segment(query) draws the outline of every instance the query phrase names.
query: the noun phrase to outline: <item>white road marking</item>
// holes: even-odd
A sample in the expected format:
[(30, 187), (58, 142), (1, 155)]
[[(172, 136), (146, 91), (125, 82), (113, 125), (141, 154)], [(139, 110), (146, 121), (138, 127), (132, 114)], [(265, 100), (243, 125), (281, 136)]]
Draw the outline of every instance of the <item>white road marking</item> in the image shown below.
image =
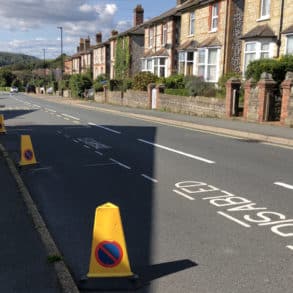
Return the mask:
[(287, 149), (293, 150), (293, 147), (288, 146), (279, 144), (269, 143), (265, 142), (261, 142), (261, 144), (266, 145), (277, 147)]
[(158, 180), (155, 179), (146, 175), (147, 174), (141, 174), (141, 176), (155, 183), (158, 183)]
[(65, 134), (64, 137), (68, 139), (69, 137), (70, 139), (70, 135)]
[(274, 182), (274, 184), (285, 188), (293, 190), (293, 185), (291, 185), (281, 182)]
[(57, 114), (56, 116), (59, 117), (63, 117), (61, 115)]
[(197, 160), (202, 161), (209, 164), (215, 164), (215, 162), (202, 157), (197, 156), (183, 152), (178, 150), (161, 145), (147, 141), (142, 139), (138, 139), (138, 141), (163, 149), (179, 154), (180, 154), (187, 157)]
[(291, 245), (286, 246), (288, 249), (293, 250), (293, 246)]
[(128, 166), (112, 158), (109, 159), (109, 160), (117, 164), (122, 167), (123, 167), (127, 169), (131, 169), (132, 168)]
[(86, 145), (83, 145), (85, 148), (90, 149), (90, 147)]
[(62, 131), (57, 131), (58, 134), (62, 134)]
[(62, 113), (61, 115), (72, 119), (80, 121), (80, 118), (75, 117), (67, 114)]
[(112, 133), (121, 134), (121, 132), (114, 130), (110, 128), (95, 124), (96, 123), (89, 122), (88, 125), (93, 126), (104, 129), (105, 130), (112, 132)]
[(92, 167), (101, 166), (105, 166), (116, 165), (116, 163), (112, 162), (114, 163), (103, 163), (89, 164), (83, 166), (85, 167)]
[(69, 121), (70, 119), (65, 117), (62, 119)]
[(58, 112), (56, 110), (48, 108), (45, 108), (45, 110), (55, 113)]
[(102, 156), (104, 155), (100, 152), (98, 151), (95, 151), (95, 153), (101, 156)]
[(243, 226), (244, 227), (248, 228), (251, 227), (248, 223), (247, 225), (246, 223), (239, 220), (223, 212), (219, 211), (217, 213), (237, 223)]
[(175, 189), (173, 189), (173, 193), (174, 192), (190, 200), (196, 200), (194, 198), (183, 193)]
[(73, 142), (78, 143), (79, 143), (79, 141), (74, 139)]
[(33, 105), (34, 107), (41, 108), (41, 106), (34, 104)]

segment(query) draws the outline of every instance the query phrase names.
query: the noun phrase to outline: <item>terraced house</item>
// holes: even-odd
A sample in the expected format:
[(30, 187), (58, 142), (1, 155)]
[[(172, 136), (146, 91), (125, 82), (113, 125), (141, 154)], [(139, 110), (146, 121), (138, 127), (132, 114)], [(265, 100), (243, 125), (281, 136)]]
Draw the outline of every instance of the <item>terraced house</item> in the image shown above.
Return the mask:
[(228, 1), (230, 0), (210, 1), (195, 0), (193, 1), (187, 1), (179, 10), (181, 17), (180, 42), (178, 49), (178, 72), (187, 75), (194, 75), (203, 77), (206, 82), (217, 82), (220, 76), (228, 72), (241, 72), (241, 39), (244, 4), (243, 0)]
[(178, 15), (178, 11), (186, 1), (187, 0), (177, 0), (177, 6), (160, 15), (151, 19), (144, 24), (145, 29), (144, 32), (144, 54), (142, 59), (142, 71), (148, 71), (153, 73), (160, 77), (167, 77), (177, 72), (177, 53), (176, 48), (179, 43), (180, 23), (180, 15)]
[(265, 58), (277, 58), (282, 55), (293, 54), (293, 0), (245, 0), (244, 20), (242, 41), (243, 40), (242, 68), (244, 73), (250, 61)]
[(100, 32), (96, 34), (96, 45), (92, 47), (93, 57), (93, 79), (95, 79), (100, 75), (106, 75), (108, 78), (110, 74), (110, 46), (109, 42), (102, 42), (102, 32), (101, 34)]
[[(120, 66), (124, 67), (123, 64), (128, 67), (125, 73), (127, 77), (132, 77), (139, 72), (141, 68), (140, 59), (143, 55), (144, 41), (144, 30), (143, 26), (144, 18), (144, 10), (141, 5), (137, 5), (134, 10), (133, 23), (133, 27), (121, 33), (116, 32), (118, 31), (113, 30), (111, 36), (109, 40), (110, 44), (110, 78), (112, 79), (116, 77), (115, 72)], [(117, 60), (117, 56), (119, 56), (119, 60)]]

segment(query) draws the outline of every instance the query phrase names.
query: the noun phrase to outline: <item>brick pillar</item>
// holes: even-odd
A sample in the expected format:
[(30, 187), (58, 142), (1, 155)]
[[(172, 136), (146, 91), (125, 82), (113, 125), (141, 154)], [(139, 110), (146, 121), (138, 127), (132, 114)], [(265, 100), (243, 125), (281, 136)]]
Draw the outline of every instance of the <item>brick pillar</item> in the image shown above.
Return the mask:
[(239, 79), (231, 77), (226, 83), (226, 117), (231, 117), (233, 114), (233, 94), (234, 90), (239, 90), (241, 85), (241, 81)]
[(258, 121), (260, 122), (265, 121), (266, 116), (265, 118), (266, 105), (268, 96), (276, 87), (276, 82), (272, 79), (272, 75), (268, 73), (262, 73), (261, 78), (257, 85), (259, 90), (258, 95), (258, 102), (259, 106), (258, 113)]
[(154, 87), (155, 89), (156, 85), (155, 83), (151, 83), (149, 84), (148, 85), (148, 89), (147, 87), (148, 91), (148, 108), (151, 109), (152, 109), (152, 91)]
[(291, 93), (291, 92), (293, 89), (293, 72), (288, 72), (286, 75), (286, 79), (282, 82), (281, 86), (282, 90), (282, 100), (281, 113), (281, 117), (280, 121), (282, 125), (286, 125), (286, 121), (289, 116), (289, 109), (291, 100), (293, 100), (293, 96)]
[(243, 119), (246, 120), (248, 119), (249, 104), (251, 93), (252, 88), (255, 87), (255, 82), (252, 78), (248, 80), (247, 80), (244, 85), (244, 100), (243, 115)]

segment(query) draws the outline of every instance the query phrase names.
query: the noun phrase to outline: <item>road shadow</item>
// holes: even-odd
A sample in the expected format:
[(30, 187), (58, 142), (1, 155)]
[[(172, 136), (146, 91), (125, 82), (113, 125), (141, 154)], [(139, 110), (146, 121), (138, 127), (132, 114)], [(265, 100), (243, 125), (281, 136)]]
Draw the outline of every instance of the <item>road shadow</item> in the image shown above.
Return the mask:
[[(64, 258), (76, 282), (88, 272), (95, 210), (100, 205), (110, 202), (119, 206), (127, 245), (128, 253), (132, 271), (140, 276), (143, 284), (151, 283), (157, 279), (197, 266), (192, 260), (186, 259), (156, 264), (152, 264), (153, 231), (154, 227), (155, 191), (154, 182), (145, 179), (142, 174), (154, 179), (156, 175), (155, 163), (156, 155), (153, 147), (138, 142), (137, 139), (142, 137), (151, 141), (156, 141), (156, 127), (150, 127), (102, 125), (103, 128), (84, 125), (43, 125), (21, 124), (21, 131), (14, 127), (7, 127), (7, 134), (0, 137), (0, 141), (7, 149), (17, 165), (19, 159), (20, 139), (20, 134), (30, 134), (32, 139), (38, 165), (20, 169), (19, 171)], [(39, 110), (17, 111), (4, 111), (6, 119), (11, 119)], [(145, 286), (137, 292), (153, 293), (151, 286)], [(117, 133), (105, 131), (105, 128), (114, 129)]]

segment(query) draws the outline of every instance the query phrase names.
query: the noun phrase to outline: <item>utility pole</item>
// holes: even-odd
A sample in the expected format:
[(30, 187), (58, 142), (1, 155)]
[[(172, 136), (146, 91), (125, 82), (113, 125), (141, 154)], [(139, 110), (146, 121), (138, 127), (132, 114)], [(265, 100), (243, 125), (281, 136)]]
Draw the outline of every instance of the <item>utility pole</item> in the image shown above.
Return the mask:
[(45, 68), (46, 64), (45, 61), (46, 63), (45, 58), (45, 51), (46, 49), (45, 48), (41, 50), (43, 50), (43, 58), (44, 64), (43, 62), (44, 75), (44, 79), (46, 75), (46, 66)]
[(61, 80), (63, 80), (63, 70), (64, 66), (63, 57), (63, 26), (62, 28), (61, 26), (56, 28), (60, 29), (61, 37)]

